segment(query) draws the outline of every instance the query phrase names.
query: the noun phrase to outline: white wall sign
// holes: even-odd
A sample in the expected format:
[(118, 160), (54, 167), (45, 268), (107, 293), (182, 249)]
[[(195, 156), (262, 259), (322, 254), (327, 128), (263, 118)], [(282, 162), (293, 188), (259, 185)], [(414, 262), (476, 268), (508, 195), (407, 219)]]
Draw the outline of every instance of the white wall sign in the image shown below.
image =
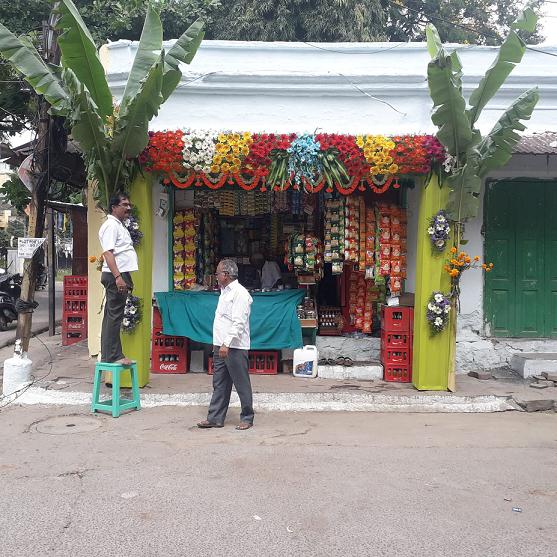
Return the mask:
[(31, 259), (35, 253), (44, 242), (46, 238), (18, 238), (18, 257), (27, 259)]

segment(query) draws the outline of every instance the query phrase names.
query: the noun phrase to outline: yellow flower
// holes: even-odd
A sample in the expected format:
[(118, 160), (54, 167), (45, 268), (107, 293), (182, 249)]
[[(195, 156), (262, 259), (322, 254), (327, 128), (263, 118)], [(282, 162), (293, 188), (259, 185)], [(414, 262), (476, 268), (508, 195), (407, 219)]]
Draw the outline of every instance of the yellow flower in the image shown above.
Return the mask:
[(450, 251), (452, 252), (450, 253), (454, 253), (453, 254), (457, 252), (457, 248), (453, 246)]
[(227, 140), (227, 138), (226, 134), (222, 133), (217, 136), (218, 142), (223, 143)]
[(234, 166), (239, 167), (241, 163), (240, 159), (236, 157), (234, 157), (232, 161)]
[(459, 274), (460, 273), (458, 269), (452, 269), (450, 273), (451, 277), (457, 277)]
[(240, 168), (238, 167), (240, 166), (232, 166), (230, 169), (230, 173), (235, 174), (239, 173)]
[(356, 139), (356, 144), (359, 148), (363, 148), (364, 146), (364, 138), (361, 136), (357, 136)]
[(210, 168), (211, 173), (216, 174), (220, 172), (220, 166), (217, 164), (212, 164)]
[(389, 174), (396, 174), (398, 170), (398, 165), (393, 163), (389, 166), (388, 171)]
[(243, 134), (243, 138), (244, 142), (252, 142), (252, 137), (250, 132), (244, 132)]
[(231, 134), (231, 143), (234, 142), (239, 142), (240, 140), (240, 135), (238, 133), (235, 133)]
[(249, 148), (245, 146), (243, 148), (242, 146), (241, 153), (245, 156), (247, 156), (249, 153)]
[(230, 171), (230, 165), (226, 162), (224, 162), (221, 167), (221, 171), (225, 173)]
[(215, 155), (213, 158), (213, 164), (218, 165), (220, 165), (223, 161), (223, 157), (220, 155)]
[(233, 145), (232, 148), (232, 153), (236, 155), (239, 154), (240, 150), (240, 146), (238, 145)]

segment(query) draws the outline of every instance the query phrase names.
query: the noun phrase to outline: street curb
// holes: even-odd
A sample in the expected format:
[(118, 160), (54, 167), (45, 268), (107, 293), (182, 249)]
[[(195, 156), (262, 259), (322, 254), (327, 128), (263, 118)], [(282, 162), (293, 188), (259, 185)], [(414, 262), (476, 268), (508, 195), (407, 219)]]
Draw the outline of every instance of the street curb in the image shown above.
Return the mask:
[[(439, 395), (404, 395), (400, 396), (370, 393), (254, 393), (254, 405), (258, 410), (307, 412), (311, 411), (332, 412), (340, 411), (398, 413), (489, 413), (516, 410), (509, 397), (490, 395), (475, 396)], [(15, 404), (26, 405), (44, 404), (49, 405), (91, 405), (91, 393), (46, 390), (41, 388), (31, 387), (15, 401)], [(141, 396), (142, 407), (149, 408), (163, 406), (208, 406), (211, 397), (211, 393), (181, 393), (177, 394), (145, 394)], [(231, 400), (231, 407), (240, 407), (238, 395), (233, 392)]]

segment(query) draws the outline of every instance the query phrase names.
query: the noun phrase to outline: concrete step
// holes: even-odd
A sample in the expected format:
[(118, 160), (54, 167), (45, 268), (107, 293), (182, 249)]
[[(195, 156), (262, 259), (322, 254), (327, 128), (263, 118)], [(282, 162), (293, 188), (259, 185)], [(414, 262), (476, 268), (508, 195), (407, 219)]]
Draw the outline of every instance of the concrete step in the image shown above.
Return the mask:
[(375, 380), (383, 378), (383, 366), (377, 362), (356, 362), (351, 366), (346, 367), (339, 365), (318, 365), (318, 377), (326, 379), (332, 379), (343, 380), (347, 379), (362, 380)]
[(557, 373), (557, 353), (531, 353), (523, 352), (512, 355), (510, 366), (513, 370), (519, 373), (522, 377), (527, 378), (536, 375), (540, 375), (544, 372), (553, 373)]

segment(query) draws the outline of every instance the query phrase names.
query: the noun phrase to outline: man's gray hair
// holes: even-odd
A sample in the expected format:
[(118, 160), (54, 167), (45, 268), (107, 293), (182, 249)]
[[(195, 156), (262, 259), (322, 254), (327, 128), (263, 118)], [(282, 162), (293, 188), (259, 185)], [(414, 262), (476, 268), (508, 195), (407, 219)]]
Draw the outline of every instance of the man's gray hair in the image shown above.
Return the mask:
[(236, 279), (238, 276), (238, 268), (236, 262), (232, 260), (228, 259), (223, 259), (220, 263), (222, 271), (226, 273), (232, 278)]

